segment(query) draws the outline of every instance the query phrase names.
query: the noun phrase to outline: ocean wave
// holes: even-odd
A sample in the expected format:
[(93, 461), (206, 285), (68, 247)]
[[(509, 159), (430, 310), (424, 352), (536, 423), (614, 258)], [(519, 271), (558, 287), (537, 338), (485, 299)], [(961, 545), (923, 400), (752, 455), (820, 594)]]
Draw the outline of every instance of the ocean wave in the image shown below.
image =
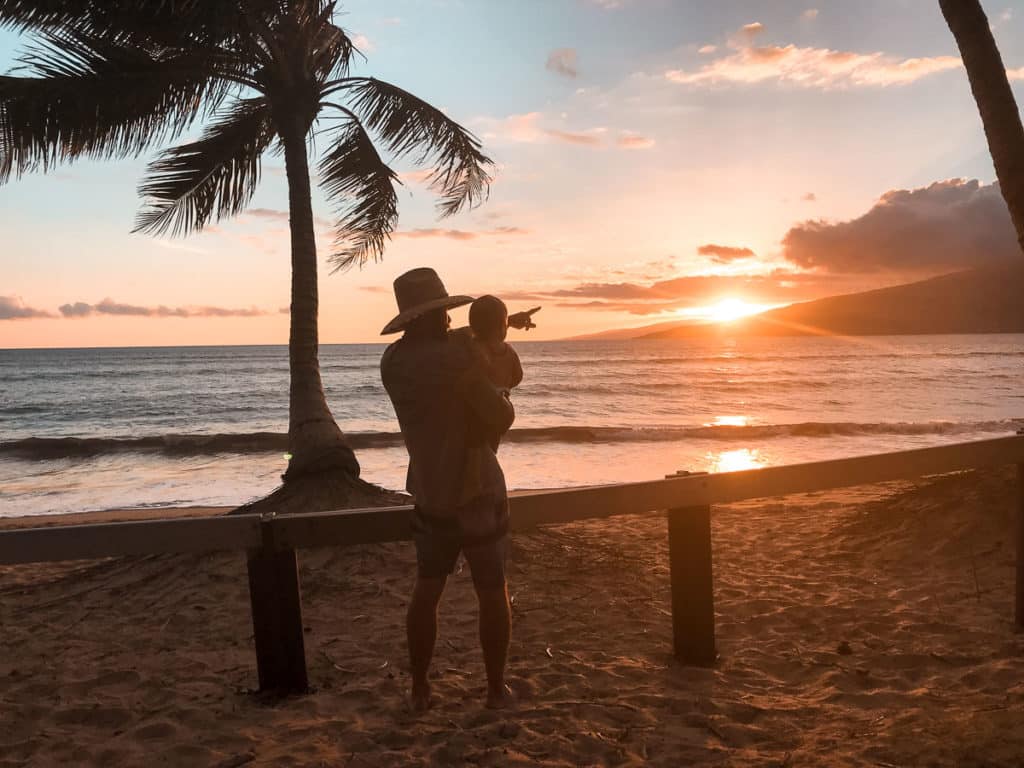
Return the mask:
[[(964, 435), (984, 433), (1010, 433), (1024, 425), (1024, 419), (980, 422), (908, 422), (892, 423), (810, 422), (775, 425), (719, 425), (642, 427), (562, 426), (512, 429), (502, 441), (509, 443), (564, 443), (575, 444), (685, 441), (689, 440), (732, 441), (768, 440), (791, 437), (812, 438), (849, 437), (880, 435)], [(169, 456), (194, 456), (227, 453), (244, 454), (288, 451), (288, 438), (286, 433), (258, 432), (233, 434), (172, 434), (136, 437), (36, 437), (0, 442), (0, 455), (27, 460), (49, 460), (65, 458), (85, 458), (114, 453), (157, 453)], [(403, 444), (400, 432), (349, 432), (345, 435), (354, 449), (399, 447)]]

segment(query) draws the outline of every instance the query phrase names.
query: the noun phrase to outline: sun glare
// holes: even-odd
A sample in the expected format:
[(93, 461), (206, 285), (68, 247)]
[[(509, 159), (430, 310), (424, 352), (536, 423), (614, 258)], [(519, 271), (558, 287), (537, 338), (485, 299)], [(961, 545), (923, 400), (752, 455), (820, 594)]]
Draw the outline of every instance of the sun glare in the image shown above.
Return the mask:
[(706, 457), (710, 466), (710, 471), (717, 473), (756, 469), (764, 466), (765, 462), (761, 459), (758, 449), (741, 448), (713, 453), (708, 453)]
[(724, 298), (714, 304), (704, 308), (704, 314), (711, 322), (728, 322), (764, 311), (767, 307), (765, 305), (753, 304), (737, 298)]

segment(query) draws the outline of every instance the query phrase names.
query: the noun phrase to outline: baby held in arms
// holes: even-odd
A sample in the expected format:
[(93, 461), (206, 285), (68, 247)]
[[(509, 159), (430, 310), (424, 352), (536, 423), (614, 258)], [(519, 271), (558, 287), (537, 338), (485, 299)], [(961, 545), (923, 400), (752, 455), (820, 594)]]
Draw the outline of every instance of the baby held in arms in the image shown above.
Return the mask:
[[(469, 308), (469, 328), (464, 330), (476, 361), (490, 383), (508, 396), (510, 390), (519, 385), (524, 377), (519, 355), (505, 340), (509, 326), (526, 330), (536, 327), (532, 321), (532, 315), (541, 308), (536, 308), (509, 316), (505, 303), (493, 295), (485, 295), (475, 300)], [(487, 434), (484, 438), (493, 451), (497, 451), (500, 436)]]

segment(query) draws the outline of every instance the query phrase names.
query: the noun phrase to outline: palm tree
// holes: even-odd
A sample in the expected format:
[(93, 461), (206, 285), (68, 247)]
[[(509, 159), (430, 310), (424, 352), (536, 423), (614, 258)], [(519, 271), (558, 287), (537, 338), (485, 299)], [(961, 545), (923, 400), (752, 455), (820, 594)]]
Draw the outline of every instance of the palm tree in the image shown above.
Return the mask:
[(940, 7), (960, 50), (972, 92), (979, 110), (1001, 192), (1008, 206), (1020, 246), (1024, 251), (1024, 129), (1010, 84), (987, 18), (979, 0), (939, 0)]
[(337, 209), (336, 242), (329, 260), (336, 270), (379, 259), (397, 220), (396, 175), (374, 145), (374, 135), (387, 154), (431, 169), (429, 185), (440, 196), (439, 213), (446, 217), (485, 199), (492, 163), (482, 152), (478, 139), (444, 113), (398, 87), (373, 78), (351, 76), (350, 64), (359, 53), (347, 33), (334, 23), (335, 2), (311, 0), (0, 0), (0, 26), (34, 34), (35, 42), (20, 58), (28, 76), (0, 76), (0, 182), (81, 158), (127, 158), (179, 139), (202, 122), (206, 124), (199, 138), (165, 148), (149, 166), (139, 190), (144, 200), (135, 231), (181, 235), (200, 230), (211, 221), (243, 211), (260, 181), (261, 158), (269, 149), (283, 154), (288, 185), (292, 272), (291, 293), (289, 435), (291, 459), (275, 501), (305, 508), (343, 504), (358, 481), (359, 465), (328, 408), (319, 372), (317, 258), (311, 197), (309, 149), (315, 126), (329, 138), (318, 165), (320, 185)]

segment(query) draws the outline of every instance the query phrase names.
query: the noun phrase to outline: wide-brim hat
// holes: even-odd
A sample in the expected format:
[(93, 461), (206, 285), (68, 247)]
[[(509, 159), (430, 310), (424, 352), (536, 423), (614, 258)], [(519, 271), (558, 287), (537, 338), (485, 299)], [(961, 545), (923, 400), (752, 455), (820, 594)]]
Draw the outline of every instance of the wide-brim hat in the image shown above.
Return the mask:
[(433, 310), (443, 308), (447, 309), (465, 305), (475, 300), (471, 296), (459, 295), (449, 296), (440, 278), (433, 269), (424, 267), (411, 270), (399, 276), (393, 285), (399, 313), (382, 328), (381, 335), (392, 334), (403, 330), (413, 320)]

